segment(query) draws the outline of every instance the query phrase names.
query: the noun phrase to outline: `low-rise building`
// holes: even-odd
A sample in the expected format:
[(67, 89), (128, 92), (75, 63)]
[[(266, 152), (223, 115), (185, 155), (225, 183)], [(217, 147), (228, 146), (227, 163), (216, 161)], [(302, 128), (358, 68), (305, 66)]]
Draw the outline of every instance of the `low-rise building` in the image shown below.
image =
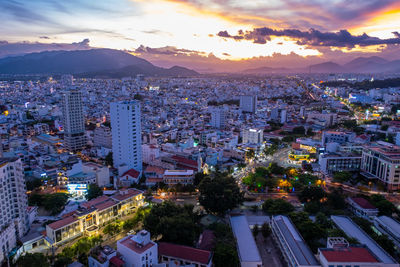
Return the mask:
[(361, 197), (356, 197), (350, 198), (351, 197), (347, 198), (347, 202), (349, 205), (349, 207), (354, 214), (359, 217), (366, 219), (371, 220), (376, 216), (377, 216), (379, 212), (377, 208), (374, 206), (367, 200)]
[(210, 251), (200, 249), (181, 245), (174, 244), (170, 243), (160, 242), (158, 245), (159, 262), (168, 264), (168, 266), (185, 266), (208, 267), (212, 267), (212, 252)]
[(274, 238), (278, 244), (285, 259), (289, 267), (299, 267), (312, 266), (316, 267), (320, 266), (320, 265), (310, 249), (305, 242), (300, 234), (297, 230), (294, 225), (288, 217), (282, 215), (272, 216), (271, 224), (271, 228)]
[(165, 184), (170, 185), (182, 184), (183, 185), (193, 184), (194, 178), (194, 174), (193, 170), (166, 170), (163, 177), (164, 181)]
[(247, 219), (245, 215), (241, 215), (237, 216), (230, 216), (230, 224), (232, 228), (233, 235), (234, 235), (236, 240), (239, 259), (241, 266), (256, 267), (262, 267), (262, 261), (256, 244), (250, 229)]
[(361, 163), (361, 155), (356, 154), (342, 153), (325, 153), (319, 155), (319, 159), (320, 171), (325, 174), (331, 174), (335, 172), (346, 171), (356, 171), (360, 169)]
[(396, 246), (399, 251), (400, 249), (400, 223), (396, 220), (387, 216), (380, 216), (374, 218), (374, 224), (380, 233), (385, 234), (392, 240)]
[(117, 251), (122, 255), (127, 267), (128, 266), (152, 266), (158, 263), (158, 245), (150, 239), (150, 234), (147, 230), (142, 230), (135, 235), (126, 237), (118, 241), (117, 242)]
[(75, 238), (82, 235), (91, 235), (98, 232), (99, 228), (120, 217), (136, 211), (140, 207), (144, 205), (144, 201), (143, 192), (135, 189), (128, 189), (126, 190), (121, 190), (110, 197), (104, 195), (84, 203), (71, 215), (67, 217), (47, 225), (46, 226), (46, 231), (47, 237), (51, 239), (56, 245)]
[(381, 247), (369, 236), (356, 224), (349, 218), (345, 216), (333, 216), (332, 214), (331, 218), (335, 225), (340, 229), (348, 236), (357, 240), (361, 245), (365, 245), (372, 253), (374, 255), (381, 265), (376, 266), (393, 267), (399, 267), (400, 265)]

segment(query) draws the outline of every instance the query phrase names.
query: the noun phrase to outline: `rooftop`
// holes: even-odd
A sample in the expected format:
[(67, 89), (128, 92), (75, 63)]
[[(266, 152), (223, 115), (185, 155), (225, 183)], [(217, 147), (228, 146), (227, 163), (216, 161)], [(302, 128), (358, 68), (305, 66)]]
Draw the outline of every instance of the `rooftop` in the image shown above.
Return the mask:
[(120, 242), (121, 245), (123, 245), (128, 248), (134, 252), (138, 254), (141, 254), (146, 251), (150, 248), (154, 246), (155, 244), (154, 242), (150, 242), (145, 245), (144, 246), (136, 242), (130, 238), (133, 236), (129, 236)]
[(77, 218), (73, 217), (75, 216), (71, 216), (52, 223), (48, 225), (51, 229), (55, 230), (59, 229), (76, 221), (77, 221)]
[(349, 248), (341, 249), (336, 249), (326, 248), (320, 249), (321, 254), (325, 257), (328, 262), (341, 262), (345, 263), (360, 262), (368, 263), (379, 262), (371, 252), (367, 248), (363, 247), (347, 247)]
[(389, 264), (396, 263), (396, 261), (384, 250), (371, 238), (349, 218), (344, 216), (333, 216), (332, 214), (331, 218), (336, 225), (345, 232), (348, 236), (356, 239), (362, 244), (366, 245), (371, 252), (381, 261)]
[(282, 215), (278, 215), (273, 217), (273, 219), (276, 223), (281, 233), (284, 237), (287, 244), (289, 245), (291, 250), (299, 265), (307, 266), (310, 265), (310, 266), (319, 265), (316, 259), (311, 251), (293, 224), (288, 217)]
[(237, 241), (238, 249), (239, 256), (241, 261), (248, 262), (262, 262), (259, 252), (252, 234), (249, 227), (247, 219), (245, 215), (241, 215), (237, 216), (230, 216), (230, 222), (232, 229), (234, 235)]
[(158, 251), (159, 255), (163, 255), (185, 260), (193, 262), (197, 262), (203, 264), (208, 264), (210, 261), (212, 257), (212, 252), (191, 247), (180, 245), (178, 245), (170, 243), (160, 242), (158, 245)]
[(364, 209), (376, 209), (376, 207), (372, 205), (369, 201), (364, 198), (360, 197), (354, 197), (349, 199), (351, 199), (351, 200), (359, 206)]

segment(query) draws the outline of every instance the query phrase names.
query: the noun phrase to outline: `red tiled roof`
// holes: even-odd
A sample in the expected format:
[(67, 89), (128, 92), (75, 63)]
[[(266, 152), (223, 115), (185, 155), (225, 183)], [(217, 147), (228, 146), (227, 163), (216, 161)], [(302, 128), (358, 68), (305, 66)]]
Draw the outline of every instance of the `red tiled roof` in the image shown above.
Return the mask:
[(197, 168), (198, 164), (197, 165), (197, 161), (189, 159), (179, 156), (174, 155), (173, 157), (172, 155), (172, 159), (178, 162), (179, 163), (186, 165), (190, 165)]
[(209, 230), (204, 230), (200, 237), (198, 248), (203, 250), (212, 251), (214, 244), (215, 236), (213, 231)]
[(104, 202), (100, 203), (94, 206), (100, 211), (106, 209), (115, 205), (116, 203), (115, 201), (110, 199), (111, 200), (108, 200)]
[(121, 176), (125, 176), (128, 175), (134, 178), (138, 178), (140, 174), (140, 172), (134, 169), (131, 169), (127, 171)]
[(178, 245), (170, 243), (159, 242), (158, 247), (158, 251), (159, 255), (167, 256), (175, 258), (189, 261), (193, 262), (197, 262), (203, 264), (207, 264), (210, 262), (212, 253), (209, 251), (199, 249), (186, 246)]
[(152, 242), (147, 243), (145, 246), (140, 246), (136, 245), (139, 244), (130, 238), (132, 237), (128, 237), (119, 244), (121, 244), (135, 252), (139, 254), (141, 254), (153, 246), (154, 246), (154, 243)]
[(163, 174), (165, 170), (166, 169), (157, 166), (149, 165), (145, 170), (145, 172), (154, 172), (158, 174)]
[(48, 225), (48, 226), (54, 230), (60, 229), (61, 228), (74, 222), (78, 219), (73, 216), (69, 216), (71, 217), (68, 217), (52, 223)]
[(340, 250), (321, 250), (321, 254), (326, 258), (328, 262), (344, 262), (348, 263), (355, 262), (378, 262), (378, 261), (368, 249), (361, 247), (349, 247), (348, 249)]
[(108, 261), (111, 263), (115, 266), (120, 267), (124, 266), (125, 262), (121, 259), (116, 256), (114, 256)]
[(117, 200), (120, 201), (127, 199), (140, 194), (143, 193), (142, 191), (134, 189), (129, 189), (125, 190), (121, 190), (118, 194), (112, 196), (112, 198)]
[(376, 209), (376, 207), (372, 205), (369, 201), (363, 198), (359, 197), (354, 197), (356, 198), (351, 198), (353, 202), (354, 202), (362, 208), (365, 209)]
[(81, 204), (79, 204), (83, 207), (87, 209), (100, 203), (107, 201), (109, 198), (109, 197), (104, 195), (99, 197), (98, 197), (87, 202)]

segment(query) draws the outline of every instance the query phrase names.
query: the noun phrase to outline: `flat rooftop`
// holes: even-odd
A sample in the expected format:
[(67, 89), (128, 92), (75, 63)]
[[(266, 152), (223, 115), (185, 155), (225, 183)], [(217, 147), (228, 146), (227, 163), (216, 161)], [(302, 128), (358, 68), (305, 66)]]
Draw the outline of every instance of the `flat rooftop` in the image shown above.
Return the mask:
[(385, 227), (385, 230), (390, 232), (393, 236), (400, 240), (400, 223), (397, 221), (387, 216), (380, 216), (375, 218), (376, 221)]
[(278, 215), (273, 217), (273, 218), (285, 239), (286, 243), (289, 245), (292, 252), (298, 263), (303, 266), (315, 266), (319, 264), (314, 255), (301, 236), (289, 218), (282, 215)]
[(261, 265), (262, 261), (259, 252), (252, 234), (249, 227), (247, 219), (245, 215), (240, 215), (238, 216), (230, 216), (230, 222), (232, 230), (237, 242), (239, 257), (241, 262), (259, 262)]
[(384, 250), (370, 237), (356, 224), (349, 218), (345, 216), (333, 216), (332, 214), (331, 218), (336, 225), (342, 230), (350, 237), (357, 239), (360, 243), (366, 245), (377, 258), (382, 262), (388, 264), (393, 264), (398, 263)]

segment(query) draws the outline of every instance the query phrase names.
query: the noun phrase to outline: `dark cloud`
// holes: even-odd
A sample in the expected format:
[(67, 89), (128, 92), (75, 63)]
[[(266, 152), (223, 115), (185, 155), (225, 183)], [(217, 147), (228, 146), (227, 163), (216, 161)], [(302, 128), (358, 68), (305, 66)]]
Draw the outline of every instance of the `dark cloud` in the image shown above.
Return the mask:
[(362, 46), (380, 45), (389, 44), (400, 44), (400, 37), (398, 32), (394, 32), (395, 38), (382, 39), (370, 36), (365, 33), (361, 35), (353, 35), (346, 30), (341, 30), (337, 32), (322, 32), (315, 29), (311, 29), (307, 31), (303, 31), (296, 29), (275, 30), (267, 27), (260, 28), (256, 28), (250, 31), (244, 31), (240, 30), (237, 35), (231, 35), (226, 31), (220, 31), (217, 36), (225, 38), (231, 38), (235, 40), (250, 40), (258, 44), (264, 44), (272, 39), (270, 37), (288, 37), (297, 40), (297, 44), (302, 45), (313, 46), (342, 47), (352, 48), (357, 45)]
[(50, 39), (50, 37), (46, 36), (39, 36), (40, 39)]
[(157, 48), (145, 47), (147, 46), (140, 45), (140, 46), (132, 52), (139, 54), (144, 54), (163, 55), (177, 55), (184, 54), (182, 55), (201, 54), (205, 54), (205, 53), (197, 51), (177, 48), (173, 46), (169, 46)]
[(398, 38), (400, 38), (400, 33), (396, 31), (391, 33), (393, 34)]
[(11, 56), (21, 55), (31, 53), (44, 51), (65, 50), (84, 50), (92, 48), (89, 43), (89, 39), (85, 39), (80, 42), (68, 43), (51, 43), (29, 42), (20, 42), (12, 43), (5, 41), (0, 41), (0, 58)]

